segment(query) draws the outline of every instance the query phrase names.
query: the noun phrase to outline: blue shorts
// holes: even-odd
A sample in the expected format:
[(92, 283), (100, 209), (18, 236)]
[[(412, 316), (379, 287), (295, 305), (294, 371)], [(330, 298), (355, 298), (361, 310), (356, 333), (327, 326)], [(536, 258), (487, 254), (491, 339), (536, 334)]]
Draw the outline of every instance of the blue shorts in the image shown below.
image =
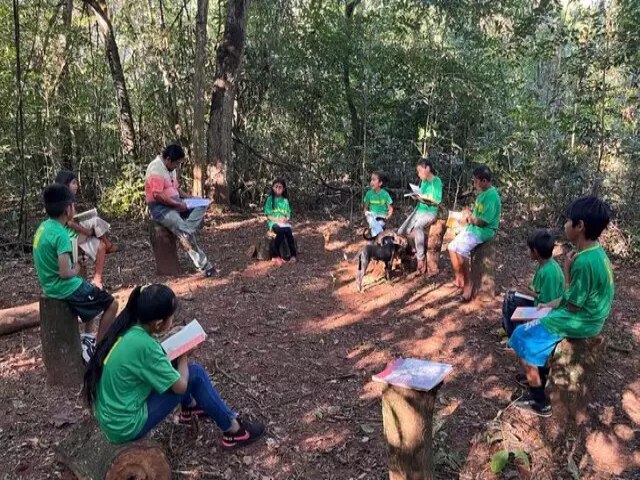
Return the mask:
[(115, 299), (111, 295), (104, 290), (99, 289), (94, 285), (83, 279), (83, 283), (69, 296), (63, 299), (70, 307), (75, 314), (79, 316), (83, 323), (91, 320), (105, 311), (112, 303)]
[(508, 342), (508, 346), (512, 348), (521, 359), (532, 365), (544, 368), (555, 347), (564, 337), (555, 334), (546, 329), (539, 320), (535, 320), (518, 326), (514, 331)]

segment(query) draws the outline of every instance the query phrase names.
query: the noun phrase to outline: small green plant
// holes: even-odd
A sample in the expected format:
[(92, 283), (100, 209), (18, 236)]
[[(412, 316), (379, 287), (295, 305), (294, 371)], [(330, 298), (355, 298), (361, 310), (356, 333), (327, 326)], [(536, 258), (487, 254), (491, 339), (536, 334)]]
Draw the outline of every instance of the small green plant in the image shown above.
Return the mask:
[(510, 462), (515, 465), (519, 464), (524, 466), (528, 469), (530, 465), (529, 455), (523, 449), (517, 449), (512, 451), (505, 449), (501, 449), (492, 456), (490, 465), (491, 471), (495, 474), (502, 472)]
[(127, 164), (123, 168), (120, 176), (116, 182), (104, 191), (99, 206), (100, 210), (109, 216), (114, 217), (138, 217), (142, 216), (145, 209), (144, 192), (144, 172), (141, 167), (134, 164)]

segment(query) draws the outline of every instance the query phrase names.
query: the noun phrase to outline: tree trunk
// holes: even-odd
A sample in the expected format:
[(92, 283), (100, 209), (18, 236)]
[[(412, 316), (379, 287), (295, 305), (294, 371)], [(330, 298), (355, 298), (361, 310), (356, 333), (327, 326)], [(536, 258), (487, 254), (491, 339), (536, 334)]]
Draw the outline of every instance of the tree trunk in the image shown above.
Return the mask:
[(353, 16), (356, 8), (361, 2), (361, 0), (350, 0), (345, 3), (345, 13), (347, 33), (347, 43), (344, 50), (342, 76), (345, 93), (345, 97), (350, 116), (352, 133), (351, 144), (353, 149), (360, 149), (363, 144), (363, 126), (353, 99), (353, 91), (351, 86), (350, 73), (350, 58), (352, 54), (351, 48), (352, 42)]
[(239, 72), (245, 45), (247, 12), (250, 0), (229, 0), (223, 38), (217, 50), (217, 70), (212, 92), (207, 139), (207, 175), (205, 185), (208, 196), (218, 203), (229, 204), (228, 168), (232, 153), (232, 130), (237, 76)]
[(490, 301), (495, 299), (495, 273), (496, 269), (495, 250), (495, 238), (481, 244), (472, 251), (471, 264), (471, 271), (472, 297), (476, 297), (484, 301)]
[(112, 24), (109, 17), (108, 8), (105, 0), (83, 0), (94, 10), (105, 44), (105, 50), (112, 77), (116, 91), (116, 98), (118, 106), (118, 118), (120, 126), (122, 147), (123, 154), (137, 156), (133, 118), (123, 70)]
[(192, 159), (194, 163), (193, 174), (192, 194), (198, 196), (204, 196), (203, 166), (206, 164), (205, 153), (205, 143), (206, 139), (205, 118), (204, 78), (206, 62), (207, 23), (209, 0), (197, 0), (196, 27), (196, 40), (194, 74), (193, 124), (192, 143)]
[(73, 156), (73, 141), (71, 127), (69, 121), (71, 114), (71, 100), (69, 97), (69, 70), (68, 66), (71, 55), (71, 43), (67, 37), (71, 29), (73, 6), (73, 0), (65, 0), (62, 13), (63, 25), (63, 31), (59, 37), (59, 44), (60, 54), (58, 58), (58, 63), (60, 67), (56, 98), (59, 99), (58, 120), (60, 155), (62, 165), (65, 169), (74, 170)]
[(48, 383), (52, 385), (61, 385), (75, 387), (81, 385), (84, 372), (77, 317), (71, 310), (65, 301), (43, 297), (40, 300), (40, 333), (42, 345), (42, 354)]
[(432, 451), (432, 428), (433, 413), (438, 387), (426, 392), (390, 385), (384, 388), (382, 403), (384, 433), (387, 442), (389, 453), (389, 480), (430, 480), (434, 479)]
[(19, 211), (17, 237), (22, 244), (26, 243), (26, 215), (27, 217), (25, 201), (27, 190), (27, 179), (26, 166), (24, 154), (24, 122), (23, 91), (20, 40), (19, 0), (13, 0), (13, 7), (14, 29), (14, 42), (16, 53), (16, 73), (15, 73), (17, 92), (17, 101), (15, 127), (15, 137), (17, 152), (17, 156), (20, 160), (21, 182), (21, 197)]
[(100, 429), (93, 417), (86, 417), (55, 450), (58, 459), (74, 473), (79, 480), (153, 479), (158, 480), (169, 480), (171, 476), (171, 469), (164, 452), (160, 445), (156, 442), (146, 439), (120, 444), (111, 444)]

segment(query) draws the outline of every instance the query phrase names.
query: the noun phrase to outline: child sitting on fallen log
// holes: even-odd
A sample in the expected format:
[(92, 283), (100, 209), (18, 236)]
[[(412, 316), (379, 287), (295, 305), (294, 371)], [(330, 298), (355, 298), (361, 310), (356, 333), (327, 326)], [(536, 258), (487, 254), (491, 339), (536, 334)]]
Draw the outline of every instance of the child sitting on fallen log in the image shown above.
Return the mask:
[(544, 392), (547, 370), (543, 369), (542, 374), (538, 367), (545, 367), (557, 344), (565, 338), (590, 338), (598, 335), (609, 315), (614, 294), (614, 278), (610, 260), (597, 239), (610, 222), (610, 206), (593, 195), (576, 199), (567, 210), (567, 220), (564, 226), (567, 238), (577, 249), (567, 254), (564, 269), (564, 273), (569, 285), (561, 297), (549, 303), (539, 303), (538, 308), (549, 307), (554, 309), (546, 316), (519, 326), (515, 329), (508, 343), (520, 359), (526, 374), (529, 392), (525, 397), (515, 402), (516, 407), (532, 412), (540, 416), (551, 416), (551, 406)]
[(265, 430), (263, 424), (244, 421), (224, 403), (203, 367), (196, 363), (189, 363), (187, 353), (177, 359), (177, 369), (173, 366), (160, 344), (152, 335), (166, 331), (171, 328), (178, 302), (174, 293), (167, 285), (155, 284), (142, 287), (138, 286), (132, 292), (125, 307), (103, 340), (98, 345), (95, 355), (89, 364), (84, 379), (84, 394), (108, 440), (114, 443), (122, 443), (142, 438), (171, 413), (180, 404), (182, 408), (181, 419), (188, 419), (193, 415), (211, 418), (223, 432), (221, 444), (222, 449), (232, 449), (250, 444), (262, 436)]
[[(92, 283), (102, 290), (103, 286), (103, 274), (106, 261), (106, 255), (117, 252), (117, 247), (110, 241), (105, 232), (100, 236), (96, 235), (97, 227), (93, 228), (87, 228), (72, 219), (67, 222), (67, 226), (70, 236), (78, 239), (78, 246), (94, 261), (94, 274)], [(77, 194), (79, 187), (77, 176), (73, 172), (66, 170), (61, 170), (56, 177), (55, 183), (66, 185), (75, 196)], [(108, 226), (101, 218), (97, 217), (96, 221)]]
[[(552, 256), (555, 240), (554, 235), (546, 229), (536, 229), (530, 235), (527, 241), (530, 258), (539, 264), (529, 288), (521, 288), (517, 291), (508, 291), (504, 299), (502, 309), (502, 323), (508, 337), (510, 338), (517, 324), (510, 320), (516, 308), (536, 306), (540, 303), (548, 303), (561, 297), (565, 287), (565, 278), (562, 269)], [(523, 298), (522, 294), (532, 297), (534, 299)]]

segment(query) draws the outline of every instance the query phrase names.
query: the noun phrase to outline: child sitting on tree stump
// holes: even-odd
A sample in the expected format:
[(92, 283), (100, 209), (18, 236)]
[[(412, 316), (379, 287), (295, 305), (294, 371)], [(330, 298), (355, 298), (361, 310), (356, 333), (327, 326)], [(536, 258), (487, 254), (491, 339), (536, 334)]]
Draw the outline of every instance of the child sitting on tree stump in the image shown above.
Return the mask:
[(267, 222), (268, 230), (275, 233), (275, 237), (272, 249), (272, 261), (278, 265), (282, 265), (286, 262), (281, 256), (281, 251), (280, 247), (283, 241), (286, 241), (289, 249), (290, 255), (289, 261), (295, 263), (297, 259), (297, 251), (290, 221), (291, 214), (291, 210), (288, 199), (288, 194), (285, 180), (281, 178), (277, 178), (272, 184), (271, 192), (265, 203), (264, 212), (267, 218)]
[[(33, 259), (38, 278), (45, 296), (65, 301), (74, 313), (78, 315), (85, 325), (85, 333), (81, 336), (83, 361), (88, 362), (93, 353), (96, 341), (100, 341), (114, 320), (118, 307), (117, 301), (108, 293), (83, 279), (79, 274), (80, 266), (73, 257), (73, 249), (71, 239), (65, 225), (75, 216), (74, 197), (69, 188), (61, 184), (52, 184), (45, 188), (43, 194), (44, 205), (49, 218), (40, 224), (34, 236), (33, 245)], [(101, 320), (95, 319), (102, 314)]]
[(554, 309), (546, 316), (517, 327), (508, 343), (520, 359), (525, 372), (529, 390), (529, 394), (515, 403), (516, 407), (527, 410), (541, 416), (551, 416), (551, 407), (544, 391), (548, 369), (544, 368), (558, 343), (565, 338), (590, 338), (598, 335), (609, 315), (614, 294), (614, 280), (611, 262), (597, 239), (609, 223), (610, 215), (610, 206), (592, 195), (578, 199), (571, 204), (567, 212), (567, 220), (564, 226), (567, 238), (577, 249), (567, 255), (563, 271), (570, 285), (560, 298), (549, 303), (540, 303), (538, 307), (550, 307)]
[(365, 239), (372, 240), (384, 230), (387, 221), (392, 215), (394, 210), (392, 205), (393, 201), (390, 195), (384, 187), (387, 181), (386, 176), (380, 171), (374, 171), (371, 175), (370, 188), (366, 193), (363, 199), (365, 217), (369, 226), (370, 234), (365, 236)]

